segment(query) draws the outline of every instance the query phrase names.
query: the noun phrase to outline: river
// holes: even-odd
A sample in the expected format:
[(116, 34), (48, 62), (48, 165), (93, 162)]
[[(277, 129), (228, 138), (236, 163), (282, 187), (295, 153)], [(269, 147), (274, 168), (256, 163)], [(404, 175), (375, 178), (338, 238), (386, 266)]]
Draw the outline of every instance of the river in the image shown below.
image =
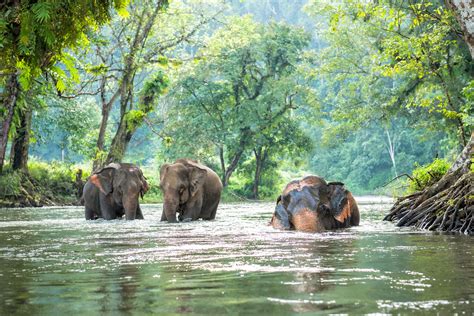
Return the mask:
[(216, 220), (176, 224), (159, 223), (162, 205), (143, 205), (145, 220), (85, 221), (82, 207), (51, 207), (31, 209), (0, 209), (0, 314), (51, 315), (141, 314), (266, 315), (347, 313), (434, 314), (472, 314), (474, 310), (474, 243), (472, 237), (424, 232), (398, 228), (382, 219), (391, 205), (387, 199), (376, 198), (357, 198), (361, 212), (361, 225), (349, 229), (319, 234), (277, 231), (267, 225), (274, 207), (273, 203), (220, 204)]

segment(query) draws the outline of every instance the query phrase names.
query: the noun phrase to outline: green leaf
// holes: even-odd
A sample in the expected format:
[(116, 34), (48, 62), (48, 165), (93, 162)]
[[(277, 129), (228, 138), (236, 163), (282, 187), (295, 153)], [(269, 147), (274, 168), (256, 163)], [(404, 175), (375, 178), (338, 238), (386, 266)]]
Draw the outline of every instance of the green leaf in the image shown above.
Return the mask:
[(33, 4), (31, 8), (35, 16), (35, 19), (37, 22), (44, 23), (49, 21), (51, 16), (50, 17), (50, 13), (52, 10), (52, 4), (48, 2), (40, 2)]
[(66, 90), (66, 86), (65, 82), (61, 79), (58, 79), (56, 82), (56, 87), (58, 91), (63, 92)]

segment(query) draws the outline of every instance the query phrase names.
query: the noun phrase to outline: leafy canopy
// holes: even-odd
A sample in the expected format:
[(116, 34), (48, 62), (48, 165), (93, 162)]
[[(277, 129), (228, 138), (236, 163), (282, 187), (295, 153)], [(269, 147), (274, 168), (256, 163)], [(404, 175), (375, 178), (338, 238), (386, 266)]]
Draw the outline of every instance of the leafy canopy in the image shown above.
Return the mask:
[(327, 106), (328, 116), (339, 124), (329, 132), (327, 138), (331, 139), (336, 134), (347, 136), (354, 126), (365, 127), (376, 121), (388, 122), (389, 118), (401, 115), (410, 118), (418, 118), (412, 122), (421, 126), (447, 130), (464, 141), (468, 130), (472, 127), (472, 104), (466, 101), (463, 88), (469, 86), (472, 79), (472, 61), (465, 46), (459, 44), (457, 25), (450, 11), (441, 6), (429, 1), (414, 3), (395, 3), (390, 1), (362, 2), (350, 0), (345, 0), (337, 4), (327, 1), (311, 1), (306, 10), (315, 17), (327, 17), (321, 25), (323, 38), (328, 44), (321, 52), (313, 75), (320, 85), (321, 96)]
[[(71, 56), (64, 52), (64, 49), (87, 44), (87, 32), (110, 20), (110, 10), (113, 6), (122, 12), (128, 1), (124, 0), (107, 0), (93, 1), (89, 0), (69, 1), (43, 0), (41, 1), (9, 1), (7, 5), (2, 5), (0, 9), (0, 48), (2, 52), (0, 59), (0, 68), (2, 72), (11, 73), (20, 71), (20, 82), (25, 91), (29, 88), (32, 79), (36, 78), (42, 70), (51, 69), (51, 73), (58, 81), (57, 86), (58, 90), (65, 90), (64, 78), (68, 73), (77, 79), (77, 74)], [(59, 61), (64, 66), (58, 68)]]
[(176, 105), (171, 108), (168, 118), (167, 131), (175, 143), (174, 149), (183, 147), (177, 145), (186, 142), (191, 135), (195, 141), (187, 148), (193, 156), (197, 157), (201, 154), (211, 156), (215, 153), (212, 148), (227, 149), (229, 157), (239, 150), (251, 148), (273, 137), (273, 144), (285, 137), (290, 137), (283, 121), (296, 117), (295, 109), (305, 102), (310, 89), (304, 83), (299, 81), (298, 68), (304, 56), (303, 51), (309, 42), (309, 36), (301, 29), (274, 22), (264, 25), (254, 22), (250, 16), (234, 18), (224, 27), (216, 32), (207, 42), (204, 49), (200, 50), (195, 62), (183, 65), (171, 92)]

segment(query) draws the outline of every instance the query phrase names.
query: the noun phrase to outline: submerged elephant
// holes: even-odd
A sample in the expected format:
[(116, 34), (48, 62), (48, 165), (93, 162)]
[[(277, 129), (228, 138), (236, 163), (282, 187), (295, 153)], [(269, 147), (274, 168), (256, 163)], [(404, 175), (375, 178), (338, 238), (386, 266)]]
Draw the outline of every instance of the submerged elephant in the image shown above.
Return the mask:
[(357, 204), (351, 193), (345, 189), (344, 184), (339, 182), (328, 183), (322, 178), (315, 176), (308, 176), (300, 180), (289, 182), (277, 200), (277, 204), (270, 224), (275, 228), (286, 230), (296, 230), (308, 232), (321, 232), (328, 230), (359, 225), (360, 216)]
[(160, 170), (160, 187), (164, 196), (164, 200), (163, 211), (161, 221), (177, 222), (177, 213), (179, 214), (178, 219), (184, 221), (196, 220), (200, 218), (207, 220), (213, 220), (215, 217), (223, 186), (217, 174), (209, 168), (195, 161), (187, 159), (178, 159), (172, 164), (164, 164)]
[(148, 184), (140, 168), (132, 164), (126, 163), (112, 163), (94, 172), (87, 181), (84, 187), (83, 197), (85, 208), (85, 217), (87, 220), (101, 218), (108, 220), (120, 218), (124, 215), (127, 220), (139, 219), (143, 219), (143, 215), (139, 203), (139, 197), (144, 195), (149, 189)]

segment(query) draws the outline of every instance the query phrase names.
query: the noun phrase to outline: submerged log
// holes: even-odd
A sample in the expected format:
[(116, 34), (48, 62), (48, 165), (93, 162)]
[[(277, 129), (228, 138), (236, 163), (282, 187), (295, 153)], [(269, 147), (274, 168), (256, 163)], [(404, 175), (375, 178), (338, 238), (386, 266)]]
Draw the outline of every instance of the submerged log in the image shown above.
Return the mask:
[(439, 181), (421, 191), (408, 196), (399, 198), (390, 210), (388, 215), (385, 216), (384, 220), (396, 222), (396, 226), (411, 226), (423, 229), (438, 231), (461, 233), (468, 235), (474, 235), (474, 174), (470, 169), (473, 155), (474, 141), (474, 131), (468, 143), (451, 168)]

